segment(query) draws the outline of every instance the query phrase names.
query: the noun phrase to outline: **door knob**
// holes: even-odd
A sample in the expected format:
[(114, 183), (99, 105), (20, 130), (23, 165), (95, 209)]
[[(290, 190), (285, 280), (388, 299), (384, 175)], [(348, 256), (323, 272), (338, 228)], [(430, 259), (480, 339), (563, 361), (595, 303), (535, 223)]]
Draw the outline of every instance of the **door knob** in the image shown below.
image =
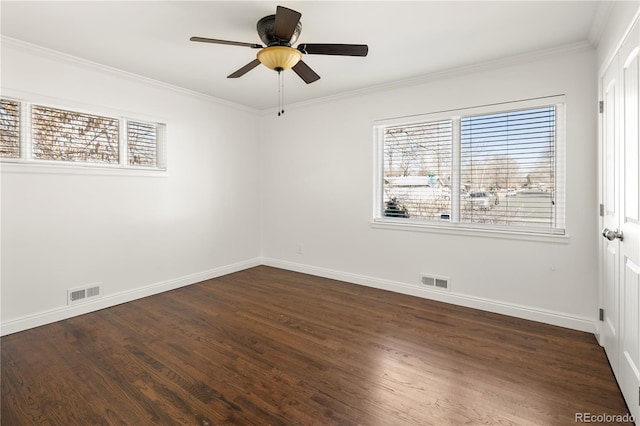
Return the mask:
[(621, 241), (623, 240), (623, 233), (617, 229), (613, 231), (605, 227), (602, 231), (602, 236), (607, 239), (607, 240), (612, 241), (617, 238)]

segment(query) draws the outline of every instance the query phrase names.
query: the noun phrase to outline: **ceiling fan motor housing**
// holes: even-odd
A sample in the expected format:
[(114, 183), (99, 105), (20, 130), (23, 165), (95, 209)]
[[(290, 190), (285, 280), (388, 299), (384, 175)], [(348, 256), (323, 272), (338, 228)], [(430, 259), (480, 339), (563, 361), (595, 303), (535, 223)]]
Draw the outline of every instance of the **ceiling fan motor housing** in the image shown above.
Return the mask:
[(276, 37), (275, 32), (275, 21), (276, 15), (269, 15), (260, 19), (257, 23), (257, 31), (260, 38), (266, 46), (270, 47), (273, 46), (285, 46), (289, 47), (296, 42), (302, 29), (301, 22), (298, 22), (293, 34), (290, 40), (286, 40)]

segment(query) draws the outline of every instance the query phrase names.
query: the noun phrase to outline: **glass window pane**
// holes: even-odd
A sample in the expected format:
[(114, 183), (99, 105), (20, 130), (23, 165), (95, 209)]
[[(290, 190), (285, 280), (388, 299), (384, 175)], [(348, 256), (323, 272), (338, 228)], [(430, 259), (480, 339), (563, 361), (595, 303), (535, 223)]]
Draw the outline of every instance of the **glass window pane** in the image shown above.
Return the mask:
[(444, 120), (435, 122), (389, 127), (384, 130), (384, 141), (383, 216), (411, 218), (425, 220), (449, 220), (451, 213), (451, 172), (452, 150), (452, 120)]
[(556, 143), (555, 106), (545, 107), (501, 113), (463, 117), (461, 121), (461, 162), (460, 167), (462, 191), (461, 202), (461, 222), (554, 228), (555, 222), (555, 149)]
[(153, 167), (157, 166), (157, 126), (153, 124), (147, 124), (129, 121), (127, 128), (127, 139), (128, 159), (129, 165), (142, 166), (149, 166)]
[(2, 99), (0, 102), (0, 157), (9, 158), (20, 158), (20, 106), (19, 102)]
[(32, 115), (33, 159), (80, 162), (118, 164), (119, 160), (119, 123), (118, 119), (40, 106), (32, 106)]

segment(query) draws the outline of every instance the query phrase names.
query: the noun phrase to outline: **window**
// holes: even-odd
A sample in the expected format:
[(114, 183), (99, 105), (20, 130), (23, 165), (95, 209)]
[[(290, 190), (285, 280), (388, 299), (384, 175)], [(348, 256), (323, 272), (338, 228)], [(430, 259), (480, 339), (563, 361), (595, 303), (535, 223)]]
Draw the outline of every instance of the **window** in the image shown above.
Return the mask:
[(119, 144), (119, 123), (117, 119), (33, 105), (31, 109), (32, 153), (34, 159), (94, 163), (118, 164)]
[(472, 108), (404, 119), (386, 120), (375, 125), (378, 152), (376, 156), (376, 202), (374, 221), (391, 223), (464, 228), (481, 228), (527, 232), (562, 234), (564, 230), (564, 182), (562, 132), (563, 97), (555, 97), (477, 108)]
[(0, 102), (0, 156), (7, 158), (20, 158), (20, 105), (18, 102), (9, 100), (1, 99)]
[(155, 125), (141, 123), (129, 121), (127, 129), (127, 137), (128, 157), (129, 165), (136, 166), (136, 165), (145, 166), (157, 166), (157, 130)]
[(450, 187), (452, 164), (452, 120), (438, 121), (389, 127), (384, 130), (384, 174), (385, 216), (413, 218), (423, 220), (437, 220), (444, 216), (449, 216), (451, 211)]
[[(74, 163), (121, 167), (148, 168), (158, 170), (164, 169), (163, 148), (163, 124), (135, 121), (120, 117), (114, 117), (56, 108), (11, 100), (2, 99), (0, 114), (0, 158), (32, 163), (41, 162), (50, 164), (59, 163)], [(21, 128), (26, 130), (21, 133)]]

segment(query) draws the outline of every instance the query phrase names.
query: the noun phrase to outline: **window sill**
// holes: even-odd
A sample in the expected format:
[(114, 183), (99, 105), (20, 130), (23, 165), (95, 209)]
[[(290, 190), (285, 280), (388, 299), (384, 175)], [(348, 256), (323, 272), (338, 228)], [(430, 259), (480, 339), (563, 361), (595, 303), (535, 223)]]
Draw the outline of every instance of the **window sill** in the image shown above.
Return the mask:
[(478, 237), (505, 239), (565, 244), (569, 243), (570, 237), (565, 234), (557, 234), (528, 231), (509, 230), (492, 228), (486, 228), (472, 227), (467, 224), (441, 223), (429, 223), (409, 222), (405, 220), (398, 220), (377, 218), (372, 220), (371, 227), (375, 229), (382, 229), (443, 234)]
[(5, 173), (53, 174), (92, 175), (132, 177), (168, 177), (167, 170), (139, 167), (126, 167), (118, 165), (84, 164), (77, 163), (39, 162), (3, 160), (0, 163), (0, 172)]

